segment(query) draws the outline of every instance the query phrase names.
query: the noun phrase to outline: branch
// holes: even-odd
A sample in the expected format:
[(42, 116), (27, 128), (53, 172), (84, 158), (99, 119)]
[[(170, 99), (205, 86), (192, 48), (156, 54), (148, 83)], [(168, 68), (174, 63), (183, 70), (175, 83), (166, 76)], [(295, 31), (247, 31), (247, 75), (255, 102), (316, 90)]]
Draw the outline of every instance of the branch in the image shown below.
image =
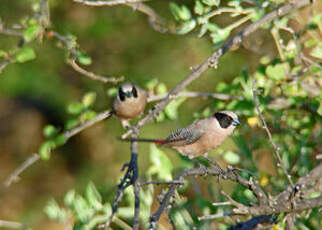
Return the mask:
[(290, 185), (294, 186), (291, 177), (288, 172), (281, 158), (280, 152), (280, 148), (276, 145), (272, 137), (272, 135), (267, 125), (263, 115), (260, 110), (259, 106), (259, 102), (257, 97), (256, 82), (254, 78), (253, 80), (252, 86), (253, 88), (253, 96), (255, 105), (258, 115), (269, 138), (269, 140), (274, 150), (275, 156), (276, 157), (278, 162), (277, 166), (281, 168), (282, 169), (290, 184)]
[(26, 225), (22, 224), (17, 222), (9, 221), (0, 220), (0, 228), (3, 228), (1, 227), (8, 229), (6, 228), (15, 229), (26, 229)]
[[(191, 98), (199, 97), (204, 98), (213, 98), (221, 100), (235, 100), (233, 99), (241, 100), (244, 98), (240, 96), (233, 96), (226, 94), (215, 93), (197, 92), (179, 92), (174, 98), (182, 97)], [(157, 95), (150, 95), (148, 98), (148, 102), (158, 101), (166, 98), (168, 94), (159, 94)]]
[(80, 3), (89, 6), (113, 6), (125, 4), (142, 3), (140, 2), (150, 1), (148, 0), (118, 0), (102, 1), (98, 1), (80, 0), (74, 0), (74, 2)]
[(75, 59), (72, 59), (68, 61), (68, 64), (70, 64), (74, 70), (94, 80), (97, 80), (105, 83), (109, 82), (116, 83), (124, 80), (124, 76), (122, 76), (118, 78), (112, 77), (108, 78), (100, 75), (95, 74), (84, 69), (77, 64)]
[[(5, 186), (8, 187), (13, 183), (18, 181), (19, 179), (19, 175), (29, 167), (35, 163), (40, 159), (39, 153), (35, 153), (21, 164), (13, 173), (8, 176), (4, 183)], [(105, 119), (109, 118), (112, 114), (110, 110), (107, 110), (97, 115), (96, 117), (73, 129), (68, 131), (65, 131), (63, 134), (66, 136), (67, 140), (72, 137), (79, 133), (85, 129)]]
[(140, 11), (141, 13), (146, 14), (149, 18), (149, 22), (152, 28), (157, 31), (161, 33), (165, 33), (169, 31), (168, 28), (164, 27), (164, 20), (150, 7), (145, 4), (141, 3), (136, 3), (138, 4), (126, 4), (134, 10)]
[[(227, 169), (226, 171), (222, 169), (216, 164), (212, 167), (205, 167), (197, 168), (186, 170), (180, 173), (175, 179), (175, 181), (183, 181), (185, 177), (192, 176), (206, 176), (204, 175), (218, 176), (225, 180), (230, 180), (238, 183), (251, 190), (258, 199), (260, 205), (268, 205), (268, 199), (266, 195), (260, 187), (255, 183), (254, 183), (253, 179), (247, 180), (235, 173), (235, 170)], [(160, 203), (160, 206), (154, 214), (150, 218), (150, 229), (156, 229), (158, 221), (161, 215), (166, 209), (170, 200), (173, 195), (175, 191), (181, 184), (174, 184), (170, 186), (168, 191)]]
[(238, 34), (227, 41), (223, 45), (223, 46), (213, 53), (205, 62), (201, 64), (196, 68), (193, 69), (192, 73), (180, 82), (175, 88), (170, 91), (165, 99), (155, 105), (154, 109), (149, 111), (148, 115), (147, 115), (142, 119), (131, 129), (124, 134), (123, 134), (122, 138), (126, 138), (133, 133), (134, 130), (138, 130), (156, 117), (170, 102), (178, 93), (186, 87), (193, 81), (199, 78), (201, 75), (203, 73), (211, 67), (215, 67), (221, 57), (233, 47), (240, 45), (245, 37), (259, 29), (263, 24), (268, 23), (277, 18), (285, 15), (292, 11), (302, 7), (310, 4), (312, 2), (309, 0), (300, 0), (295, 3), (290, 4), (286, 4), (278, 9), (266, 15), (258, 21), (251, 24)]
[[(229, 215), (248, 215), (255, 216), (279, 214), (284, 212), (288, 213), (292, 213), (306, 210), (321, 206), (322, 204), (322, 196), (311, 199), (296, 198), (296, 197), (291, 198), (289, 194), (294, 193), (293, 186), (290, 185), (286, 190), (275, 197), (269, 198), (266, 195), (259, 185), (252, 180), (252, 177), (248, 180), (240, 176), (230, 169), (229, 168), (225, 171), (215, 164), (214, 167), (205, 167), (186, 170), (180, 173), (175, 180), (180, 181), (189, 176), (206, 176), (204, 175), (219, 176), (223, 179), (233, 181), (251, 190), (258, 200), (258, 205), (247, 206), (234, 200), (227, 194), (223, 193), (227, 198), (229, 203), (236, 207), (231, 212), (227, 212), (204, 216), (199, 218), (201, 220), (212, 219)], [(176, 184), (170, 186), (169, 190), (164, 196), (157, 211), (150, 217), (150, 229), (156, 229), (158, 221), (161, 215), (166, 209), (175, 191), (180, 185)], [(297, 189), (305, 190), (303, 189), (315, 181), (319, 179), (322, 174), (322, 163), (313, 169), (305, 176), (298, 179), (297, 185), (303, 185)]]

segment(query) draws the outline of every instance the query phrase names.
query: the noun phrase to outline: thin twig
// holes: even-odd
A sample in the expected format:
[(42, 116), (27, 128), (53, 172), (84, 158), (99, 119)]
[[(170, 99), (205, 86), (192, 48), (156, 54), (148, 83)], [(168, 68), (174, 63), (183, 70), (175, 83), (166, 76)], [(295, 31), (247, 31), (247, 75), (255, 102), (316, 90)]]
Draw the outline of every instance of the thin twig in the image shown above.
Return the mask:
[(216, 219), (223, 217), (232, 215), (234, 213), (230, 212), (222, 212), (218, 213), (209, 215), (206, 215), (199, 217), (198, 218), (199, 221), (203, 220)]
[(26, 160), (11, 174), (8, 177), (4, 182), (4, 184), (7, 188), (8, 187), (13, 183), (15, 183), (19, 181), (19, 175), (29, 167), (39, 160), (40, 158), (39, 154), (35, 153), (33, 155)]
[[(4, 183), (5, 186), (8, 187), (14, 182), (18, 181), (19, 177), (20, 174), (40, 159), (39, 153), (35, 153), (21, 164), (13, 173), (8, 176)], [(94, 118), (71, 130), (67, 131), (63, 133), (66, 137), (68, 139), (84, 130), (85, 129), (105, 119), (110, 117), (112, 114), (110, 110), (107, 110), (99, 114)]]
[(156, 181), (142, 182), (141, 181), (140, 186), (144, 186), (153, 184), (154, 185), (171, 185), (175, 184), (178, 185), (182, 185), (186, 182), (184, 181), (180, 181), (174, 180), (172, 181)]
[[(132, 169), (137, 171), (135, 172), (133, 172), (134, 177), (132, 183), (134, 187), (134, 194), (135, 200), (134, 211), (133, 230), (138, 230), (139, 228), (140, 207), (140, 184), (138, 179), (139, 175), (139, 169), (137, 161), (136, 163), (136, 167), (135, 167)], [(131, 142), (130, 148), (131, 152), (131, 155), (138, 155), (138, 142), (134, 142)], [(138, 133), (134, 133), (132, 136), (133, 138), (137, 138), (138, 137)]]
[(127, 6), (131, 7), (133, 10), (138, 11), (142, 13), (147, 15), (149, 18), (149, 22), (152, 28), (157, 31), (161, 33), (171, 32), (169, 29), (164, 26), (164, 21), (152, 8), (145, 4), (141, 3), (134, 3), (130, 4), (127, 4)]
[(116, 83), (124, 80), (124, 77), (122, 76), (118, 78), (112, 77), (108, 78), (100, 75), (95, 74), (86, 70), (79, 66), (76, 62), (77, 61), (73, 59), (68, 62), (72, 67), (74, 70), (94, 80), (97, 80), (106, 83), (111, 82)]
[(74, 0), (74, 2), (81, 3), (88, 6), (113, 6), (125, 4), (135, 3), (139, 3), (148, 1), (150, 0), (118, 0), (102, 1), (98, 1), (80, 0)]
[[(233, 99), (241, 100), (244, 98), (240, 96), (233, 96), (226, 94), (215, 93), (197, 92), (180, 92), (174, 97), (180, 97), (193, 98), (197, 97), (206, 98), (213, 98), (221, 100), (235, 100)], [(150, 102), (162, 100), (166, 98), (168, 94), (160, 94), (156, 95), (150, 95), (148, 98), (148, 102)]]
[(268, 127), (263, 115), (260, 110), (259, 105), (259, 101), (257, 97), (256, 81), (253, 78), (252, 88), (253, 86), (253, 97), (255, 105), (256, 110), (259, 117), (263, 125), (263, 127), (266, 132), (270, 142), (274, 150), (275, 155), (278, 162), (278, 167), (280, 167), (282, 169), (290, 184), (290, 185), (294, 186), (294, 185), (292, 181), (291, 176), (288, 172), (282, 160), (280, 152), (280, 148), (276, 145), (274, 141), (271, 133)]
[(22, 224), (22, 223), (10, 221), (0, 220), (0, 228), (4, 228), (9, 229), (7, 228), (14, 229), (25, 229), (26, 227), (26, 225)]
[(216, 202), (211, 204), (214, 206), (228, 206), (233, 204), (230, 202)]
[(153, 109), (131, 129), (122, 135), (122, 138), (127, 138), (132, 134), (134, 130), (139, 130), (143, 126), (152, 120), (168, 105), (175, 95), (176, 95), (193, 81), (199, 78), (203, 72), (209, 69), (209, 67), (215, 67), (220, 57), (231, 49), (231, 48), (241, 44), (244, 38), (255, 31), (260, 28), (263, 24), (268, 23), (277, 18), (285, 15), (294, 10), (310, 4), (312, 2), (309, 0), (300, 0), (293, 4), (287, 4), (269, 13), (259, 20), (249, 25), (241, 32), (224, 43), (224, 45), (212, 54), (205, 62), (201, 64), (196, 68), (195, 67), (190, 75), (189, 75), (178, 84), (177, 84), (175, 88), (170, 91), (165, 99), (155, 105)]
[(14, 30), (8, 29), (3, 28), (1, 24), (0, 25), (0, 34), (15, 36), (21, 37), (23, 34), (22, 32)]
[(243, 8), (243, 10), (234, 8), (230, 8), (224, 7), (222, 8), (221, 8), (217, 10), (211, 12), (204, 16), (204, 17), (208, 19), (217, 15), (220, 15), (224, 13), (228, 13), (241, 14), (248, 14), (252, 12), (253, 11), (249, 9), (244, 10)]

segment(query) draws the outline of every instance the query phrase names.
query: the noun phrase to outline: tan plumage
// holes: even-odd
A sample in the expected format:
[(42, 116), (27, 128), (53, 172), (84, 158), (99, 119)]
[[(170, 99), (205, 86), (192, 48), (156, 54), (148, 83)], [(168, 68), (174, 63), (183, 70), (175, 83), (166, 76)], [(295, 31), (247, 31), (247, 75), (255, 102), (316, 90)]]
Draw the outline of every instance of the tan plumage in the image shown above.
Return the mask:
[(116, 96), (113, 101), (112, 107), (113, 109), (113, 113), (121, 120), (123, 127), (128, 127), (129, 125), (129, 121), (127, 120), (137, 117), (143, 113), (147, 103), (147, 94), (145, 90), (134, 84), (130, 83), (124, 83), (119, 87), (118, 92)]
[(214, 114), (210, 117), (196, 121), (187, 127), (178, 130), (172, 133), (165, 139), (158, 140), (148, 139), (126, 139), (133, 141), (153, 142), (164, 146), (168, 146), (174, 148), (182, 154), (187, 156), (190, 158), (196, 157), (202, 155), (215, 148), (219, 145), (230, 135), (231, 135), (234, 129), (239, 123), (238, 117), (234, 112), (230, 111), (221, 111)]

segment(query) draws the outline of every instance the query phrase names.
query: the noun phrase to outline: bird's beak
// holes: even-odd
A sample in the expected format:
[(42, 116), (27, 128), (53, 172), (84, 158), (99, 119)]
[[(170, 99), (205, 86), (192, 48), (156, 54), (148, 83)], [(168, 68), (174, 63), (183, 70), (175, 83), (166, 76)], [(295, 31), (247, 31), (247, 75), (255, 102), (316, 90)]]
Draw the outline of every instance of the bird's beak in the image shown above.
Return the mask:
[(125, 93), (126, 97), (130, 98), (132, 95), (130, 91), (128, 91)]
[(232, 125), (235, 126), (239, 125), (240, 123), (239, 119), (237, 118), (233, 120)]

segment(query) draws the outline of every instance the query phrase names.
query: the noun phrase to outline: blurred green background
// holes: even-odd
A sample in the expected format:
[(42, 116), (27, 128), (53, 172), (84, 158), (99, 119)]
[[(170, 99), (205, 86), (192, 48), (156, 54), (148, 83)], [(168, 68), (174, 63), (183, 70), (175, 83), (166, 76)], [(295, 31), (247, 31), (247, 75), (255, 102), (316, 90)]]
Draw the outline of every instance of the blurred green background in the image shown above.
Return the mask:
[[(213, 46), (208, 37), (198, 39), (195, 33), (185, 36), (162, 34), (153, 30), (150, 26), (146, 16), (125, 6), (107, 7), (88, 7), (65, 0), (50, 1), (51, 28), (62, 34), (74, 34), (82, 49), (92, 58), (93, 63), (83, 68), (107, 76), (125, 76), (126, 80), (138, 83), (143, 86), (149, 80), (156, 78), (165, 83), (168, 89), (172, 88), (190, 73), (190, 67), (202, 63), (213, 51)], [(65, 63), (65, 51), (56, 47), (56, 42), (44, 39), (43, 43), (33, 42), (33, 46), (37, 55), (37, 59), (21, 64), (10, 64), (0, 76), (0, 179), (1, 183), (17, 166), (37, 150), (44, 138), (42, 134), (42, 127), (49, 123), (62, 128), (67, 116), (65, 108), (69, 103), (80, 100), (87, 91), (97, 92), (97, 100), (94, 107), (95, 111), (103, 111), (110, 107), (111, 99), (107, 94), (108, 88), (116, 86), (111, 83), (104, 84), (90, 79), (78, 73)], [(119, 120), (113, 118), (99, 123), (72, 138), (66, 145), (55, 150), (51, 160), (38, 162), (23, 173), (21, 181), (7, 189), (0, 187), (0, 219), (11, 220), (22, 222), (36, 229), (63, 229), (57, 222), (50, 221), (42, 211), (46, 203), (52, 196), (59, 201), (69, 189), (73, 188), (82, 192), (89, 181), (93, 181), (103, 195), (104, 200), (113, 200), (122, 165), (130, 159), (129, 143), (121, 143), (117, 139), (123, 132)], [(216, 84), (220, 81), (230, 83), (234, 77), (240, 74), (244, 65), (251, 71), (255, 69), (259, 61), (260, 54), (241, 48), (236, 51), (230, 52), (221, 59), (217, 69), (210, 69), (200, 78), (189, 86), (189, 90), (208, 92), (215, 92)], [(160, 123), (150, 123), (142, 129), (141, 137), (164, 137), (171, 131), (192, 122), (194, 112), (200, 111), (213, 103), (212, 99), (193, 98), (186, 101), (179, 109), (179, 119)], [(8, 28), (21, 20), (24, 16), (32, 14), (31, 5), (32, 1), (20, 1), (2, 0), (0, 4), (0, 17)], [(139, 159), (139, 166), (142, 173), (149, 166), (149, 144), (140, 144)], [(261, 47), (261, 51), (267, 54), (277, 54), (273, 42), (268, 33), (264, 34), (258, 31), (257, 36), (265, 41)], [(7, 50), (18, 45), (19, 37), (0, 35), (0, 49)], [(163, 18), (171, 18), (167, 1), (155, 1), (150, 4)], [(179, 157), (174, 150), (164, 149), (176, 167)], [(233, 141), (229, 138), (221, 148), (235, 149)], [(225, 17), (218, 17), (224, 25), (229, 19)], [(271, 173), (275, 169), (268, 169)]]

